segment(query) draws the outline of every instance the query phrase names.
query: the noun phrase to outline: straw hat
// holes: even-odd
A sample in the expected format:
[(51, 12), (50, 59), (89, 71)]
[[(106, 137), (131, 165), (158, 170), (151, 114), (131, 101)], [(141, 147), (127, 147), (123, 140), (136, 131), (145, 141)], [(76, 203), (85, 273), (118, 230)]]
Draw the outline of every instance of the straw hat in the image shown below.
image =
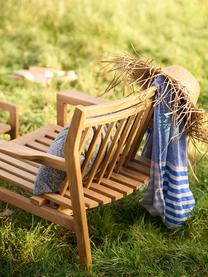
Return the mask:
[(199, 83), (197, 80), (189, 71), (182, 67), (177, 65), (173, 65), (163, 68), (162, 71), (163, 71), (165, 75), (167, 75), (181, 83), (184, 87), (186, 87), (189, 94), (189, 97), (191, 101), (195, 106), (196, 104), (200, 94), (200, 88)]
[[(138, 93), (143, 90), (154, 85), (155, 78), (161, 76), (165, 77), (164, 83), (167, 87), (164, 88), (164, 92), (160, 98), (156, 101), (154, 105), (157, 105), (163, 101), (167, 93), (172, 93), (171, 101), (169, 104), (170, 114), (172, 114), (172, 120), (173, 124), (178, 125), (183, 123), (183, 130), (193, 139), (199, 140), (208, 144), (207, 116), (202, 109), (197, 108), (196, 104), (200, 93), (200, 87), (198, 82), (194, 76), (187, 70), (181, 66), (175, 65), (163, 68), (152, 65), (152, 60), (143, 60), (127, 55), (114, 57), (106, 62), (110, 71), (114, 71), (117, 73), (112, 81), (107, 88), (106, 91), (108, 91), (122, 83), (129, 86), (132, 86), (134, 91)], [(134, 90), (137, 86), (141, 90)]]

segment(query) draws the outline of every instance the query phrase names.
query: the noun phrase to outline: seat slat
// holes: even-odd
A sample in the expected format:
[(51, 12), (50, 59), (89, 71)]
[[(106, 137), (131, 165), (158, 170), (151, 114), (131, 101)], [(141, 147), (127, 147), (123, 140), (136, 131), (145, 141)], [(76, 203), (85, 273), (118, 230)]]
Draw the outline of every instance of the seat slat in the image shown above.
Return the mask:
[(58, 134), (63, 128), (63, 127), (58, 125), (54, 125), (54, 131)]
[(24, 145), (35, 140), (36, 139), (44, 136), (44, 134), (51, 135), (49, 134), (53, 134), (52, 139), (54, 139), (57, 135), (58, 134), (54, 131), (58, 128), (62, 129), (62, 127), (53, 124), (49, 124), (45, 126), (44, 126), (33, 132), (22, 136), (17, 138), (18, 139), (13, 140), (13, 142), (19, 144)]
[(119, 173), (125, 176), (130, 177), (130, 178), (141, 182), (145, 184), (147, 184), (149, 179), (149, 177), (148, 176), (141, 173), (137, 171), (133, 170), (130, 169), (125, 167), (125, 168), (123, 167), (121, 168)]
[[(93, 208), (98, 206), (100, 204), (98, 202), (91, 199), (86, 196), (84, 196), (85, 207), (86, 206), (88, 208)], [(70, 198), (71, 196), (70, 197), (70, 193), (67, 189), (65, 196)]]
[(134, 170), (135, 172), (135, 170), (145, 174), (145, 175), (149, 176), (150, 172), (150, 168), (139, 163), (133, 162), (134, 161), (129, 161), (127, 165), (125, 165), (129, 168)]
[(65, 197), (57, 193), (46, 193), (42, 196), (49, 200), (53, 202), (66, 208), (68, 208), (72, 209), (72, 206), (71, 199)]
[(111, 176), (111, 179), (117, 182), (125, 185), (128, 186), (134, 190), (142, 186), (143, 186), (143, 182), (136, 180), (133, 178), (131, 178), (127, 176), (113, 172)]
[(13, 166), (5, 162), (0, 161), (0, 169), (8, 172), (8, 173), (12, 174), (12, 175), (15, 180), (16, 176), (24, 180), (28, 181), (32, 183), (34, 183), (35, 179), (35, 177), (32, 173), (31, 175), (30, 173), (20, 169), (15, 166)]
[(101, 194), (106, 196), (112, 198), (112, 200), (116, 200), (122, 198), (123, 196), (123, 194), (119, 192), (118, 191), (108, 187), (103, 186), (102, 184), (92, 183), (90, 187), (90, 189)]
[(34, 184), (19, 177), (15, 176), (12, 174), (4, 170), (0, 169), (0, 178), (1, 178), (9, 182), (10, 182), (15, 185), (27, 191), (32, 192), (34, 187)]
[(110, 203), (112, 199), (106, 196), (91, 190), (84, 187), (83, 189), (84, 191), (84, 195), (85, 195), (90, 198), (94, 200), (100, 204), (105, 204)]
[(47, 131), (49, 132), (45, 133), (45, 137), (53, 140), (57, 137), (58, 133), (54, 131)]
[(149, 167), (151, 166), (151, 160), (148, 159), (144, 157), (138, 155), (137, 154), (133, 160), (134, 162), (138, 162), (138, 163), (146, 166)]
[(21, 161), (9, 156), (10, 155), (6, 155), (1, 153), (0, 156), (0, 161), (4, 162), (16, 167), (17, 168), (24, 170), (29, 173), (34, 174), (32, 175), (36, 175), (38, 171), (38, 168), (29, 164), (26, 162)]
[(44, 152), (47, 152), (48, 150), (48, 146), (45, 145), (37, 142), (35, 141), (31, 141), (33, 142), (28, 142), (24, 145), (30, 148)]
[(53, 140), (46, 137), (42, 137), (38, 138), (34, 141), (38, 141), (37, 142), (47, 146), (50, 146), (52, 144)]
[(130, 187), (114, 181), (106, 178), (102, 178), (101, 183), (103, 185), (107, 187), (117, 191), (123, 194), (123, 195), (127, 195), (133, 192), (133, 189)]

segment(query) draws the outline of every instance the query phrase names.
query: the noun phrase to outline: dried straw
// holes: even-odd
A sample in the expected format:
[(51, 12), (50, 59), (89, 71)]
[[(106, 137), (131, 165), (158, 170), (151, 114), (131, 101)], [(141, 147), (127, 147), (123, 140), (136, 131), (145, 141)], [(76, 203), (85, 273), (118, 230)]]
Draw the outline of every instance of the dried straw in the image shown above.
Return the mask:
[(158, 67), (152, 65), (152, 60), (144, 60), (129, 56), (130, 55), (116, 56), (109, 60), (105, 61), (107, 68), (108, 72), (115, 72), (115, 76), (108, 86), (105, 92), (109, 91), (121, 84), (133, 87), (134, 92), (139, 93), (138, 89), (135, 90), (135, 85), (139, 86), (140, 91), (148, 88), (152, 86), (156, 77), (161, 76), (165, 77), (164, 85), (165, 83), (165, 88), (162, 95), (160, 96), (158, 100), (154, 102), (154, 107), (160, 103), (167, 104), (164, 100), (167, 94), (171, 93), (170, 100), (168, 104), (169, 114), (172, 115), (172, 123), (174, 126), (178, 126), (183, 123), (183, 128), (182, 132), (186, 131), (190, 138), (194, 140), (198, 140), (204, 142), (208, 144), (208, 128), (207, 130), (208, 117), (206, 113), (201, 109), (198, 108), (191, 102), (188, 89), (177, 80), (163, 72), (162, 68)]

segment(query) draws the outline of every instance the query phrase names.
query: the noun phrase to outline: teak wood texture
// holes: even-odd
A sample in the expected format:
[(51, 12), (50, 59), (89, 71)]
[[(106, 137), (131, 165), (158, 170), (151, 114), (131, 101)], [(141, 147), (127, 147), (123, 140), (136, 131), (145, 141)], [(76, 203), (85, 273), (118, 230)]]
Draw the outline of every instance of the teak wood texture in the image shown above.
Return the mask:
[[(57, 117), (58, 125), (47, 125), (32, 133), (23, 136), (9, 142), (0, 141), (0, 178), (14, 184), (14, 191), (4, 187), (0, 187), (0, 200), (11, 204), (31, 213), (56, 223), (76, 233), (80, 260), (82, 267), (86, 266), (91, 271), (92, 261), (86, 213), (87, 209), (110, 203), (115, 200), (120, 199), (131, 193), (135, 190), (144, 187), (149, 178), (150, 161), (136, 154), (151, 118), (152, 112), (152, 98), (156, 89), (151, 88), (138, 95), (132, 96), (125, 99), (112, 102), (77, 92), (58, 92), (57, 97)], [(33, 196), (32, 193), (37, 172), (41, 163), (66, 172), (66, 179), (58, 193), (46, 193), (40, 196)], [(66, 113), (67, 104), (77, 105), (66, 138), (63, 158), (54, 156), (47, 153), (48, 148), (67, 122)], [(91, 136), (89, 146), (86, 150), (84, 163), (80, 164), (80, 155), (89, 136)], [(31, 193), (30, 197), (19, 194), (15, 191), (15, 186)], [(92, 160), (92, 156), (96, 151), (96, 157)]]
[(11, 139), (16, 139), (14, 138), (18, 137), (19, 131), (19, 125), (18, 110), (16, 106), (15, 105), (3, 102), (0, 101), (0, 110), (4, 110), (8, 112), (9, 112), (9, 122), (7, 123), (1, 123), (0, 121), (0, 134), (8, 133), (9, 134)]

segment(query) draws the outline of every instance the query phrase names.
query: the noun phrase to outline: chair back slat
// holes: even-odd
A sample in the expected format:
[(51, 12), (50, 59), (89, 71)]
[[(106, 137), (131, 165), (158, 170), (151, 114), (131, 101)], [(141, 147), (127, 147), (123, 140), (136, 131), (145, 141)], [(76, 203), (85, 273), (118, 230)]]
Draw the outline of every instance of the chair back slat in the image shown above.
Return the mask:
[(119, 140), (124, 127), (126, 123), (127, 119), (124, 119), (119, 122), (119, 125), (113, 138), (107, 154), (101, 166), (101, 168), (96, 179), (96, 182), (99, 183), (100, 183), (101, 180), (106, 172), (106, 170), (109, 165), (109, 164), (111, 161), (113, 154), (114, 153), (117, 146), (118, 140)]
[(111, 162), (108, 169), (107, 168), (106, 177), (110, 178), (109, 177), (113, 171), (120, 156), (122, 152), (126, 142), (126, 140), (128, 136), (134, 121), (135, 117), (135, 115), (134, 115), (130, 117), (129, 117), (124, 127), (123, 126), (123, 130), (114, 154), (112, 158)]
[(86, 156), (84, 161), (82, 165), (82, 177), (84, 177), (88, 168), (88, 167), (91, 162), (94, 152), (96, 148), (99, 143), (101, 134), (104, 127), (103, 125), (100, 125), (96, 128), (98, 129), (94, 129), (97, 127), (93, 127), (95, 128), (91, 130), (92, 132), (91, 131), (92, 136), (91, 143), (90, 143), (88, 151), (86, 152)]
[(79, 150), (80, 148), (80, 153), (83, 151), (84, 147), (90, 131), (90, 130), (89, 126), (87, 129), (86, 127), (83, 131), (82, 136), (80, 142), (80, 147)]
[(131, 149), (135, 136), (136, 138), (136, 133), (137, 131), (140, 127), (141, 121), (144, 114), (145, 113), (139, 112), (141, 113), (138, 113), (133, 124), (131, 129), (128, 135), (127, 140), (125, 144), (125, 148), (123, 150), (121, 154), (117, 165), (115, 169), (115, 172), (119, 172), (120, 169), (123, 164), (124, 164), (126, 156), (128, 155), (130, 149)]
[(113, 131), (116, 124), (117, 123), (113, 122), (108, 127), (106, 131), (105, 137), (104, 137), (99, 149), (95, 160), (92, 168), (85, 184), (86, 187), (88, 187), (90, 186), (101, 163), (107, 151), (106, 151), (109, 144), (112, 144), (111, 139), (111, 135)]
[(148, 126), (149, 126), (150, 121), (153, 114), (153, 105), (150, 106), (150, 107), (145, 110), (140, 123), (140, 127), (136, 130), (136, 134), (133, 142), (130, 149), (129, 150), (125, 160), (125, 164), (135, 156), (138, 150), (143, 138)]

